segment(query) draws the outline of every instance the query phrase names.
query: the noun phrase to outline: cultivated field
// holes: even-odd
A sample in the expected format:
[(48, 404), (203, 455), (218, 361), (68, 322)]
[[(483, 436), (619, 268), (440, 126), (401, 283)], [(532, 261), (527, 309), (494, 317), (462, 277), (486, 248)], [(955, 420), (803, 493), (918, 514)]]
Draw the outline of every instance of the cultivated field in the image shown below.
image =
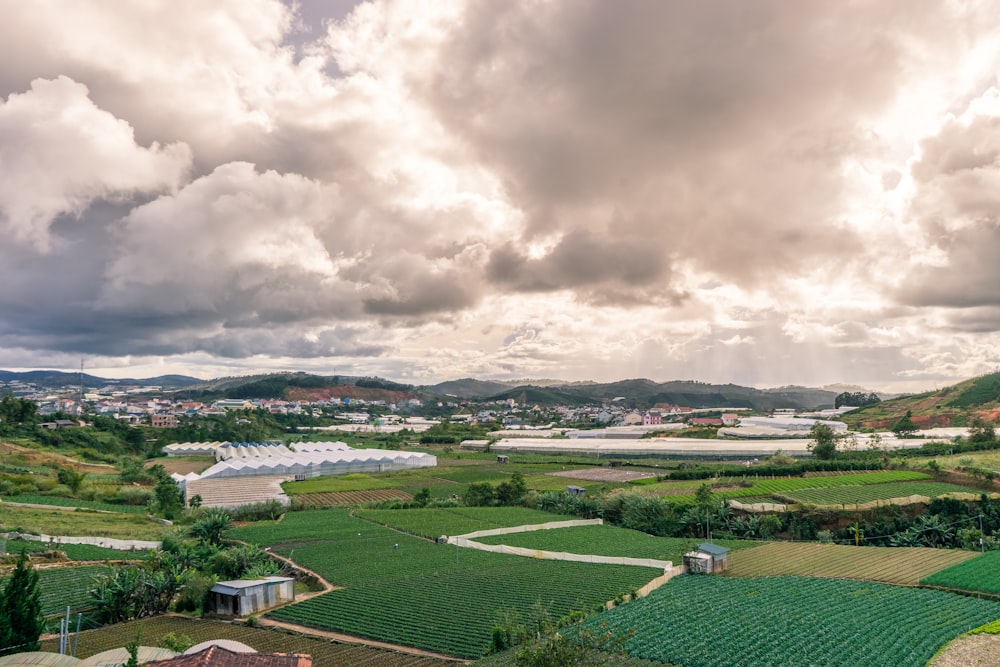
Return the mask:
[(735, 577), (755, 577), (779, 575), (794, 575), (864, 580), (903, 585), (915, 585), (928, 576), (945, 568), (978, 558), (979, 554), (975, 552), (914, 547), (863, 547), (829, 544), (774, 542), (730, 554), (728, 560), (728, 575)]
[[(340, 643), (272, 630), (233, 625), (227, 622), (206, 620), (177, 616), (161, 616), (80, 633), (77, 657), (84, 658), (109, 649), (122, 647), (139, 637), (142, 645), (159, 646), (165, 634), (172, 633), (177, 637), (186, 636), (196, 643), (212, 639), (229, 639), (242, 642), (261, 652), (305, 653), (313, 655), (315, 667), (343, 667), (349, 665), (362, 665), (366, 667), (454, 667), (455, 662), (434, 658), (400, 653), (383, 649)], [(54, 651), (58, 650), (57, 640), (43, 641), (43, 650)]]
[(357, 505), (388, 500), (412, 501), (412, 495), (401, 490), (395, 489), (376, 489), (364, 491), (352, 491), (300, 494), (295, 496), (296, 500), (307, 508), (318, 508), (345, 505)]
[(961, 563), (926, 576), (922, 579), (921, 583), (952, 588), (985, 592), (1000, 595), (1000, 551), (990, 551), (973, 560)]
[[(477, 538), (476, 541), (486, 544), (498, 544), (542, 550), (608, 556), (615, 556), (669, 560), (676, 564), (681, 564), (683, 554), (695, 549), (705, 539), (656, 537), (642, 532), (609, 525), (594, 525), (551, 529)], [(717, 544), (734, 550), (758, 547), (761, 542), (744, 540), (713, 540)]]
[(1000, 617), (1000, 604), (933, 590), (898, 587), (874, 583), (803, 577), (770, 577), (751, 579), (688, 575), (678, 577), (646, 597), (588, 620), (586, 625), (598, 630), (600, 623), (606, 623), (611, 632), (626, 638), (632, 630), (635, 636), (625, 639), (624, 646), (634, 656), (697, 667), (740, 665), (798, 665), (923, 667), (941, 645), (966, 631)]
[(42, 610), (43, 614), (48, 616), (64, 612), (67, 606), (75, 609), (82, 606), (89, 606), (92, 602), (89, 593), (94, 579), (107, 573), (108, 567), (96, 566), (66, 567), (39, 570), (39, 588), (41, 592)]
[(398, 489), (411, 494), (423, 488), (429, 488), (433, 498), (444, 498), (454, 495), (461, 495), (470, 484), (486, 482), (495, 485), (511, 479), (512, 474), (516, 471), (524, 475), (528, 488), (541, 491), (564, 490), (567, 484), (574, 484), (585, 488), (592, 494), (611, 489), (624, 487), (628, 484), (602, 480), (556, 477), (549, 473), (565, 471), (566, 465), (553, 463), (499, 464), (494, 461), (438, 458), (438, 466), (373, 475), (359, 473), (312, 478), (304, 481), (284, 483), (283, 487), (286, 493), (293, 496), (302, 494), (375, 490), (382, 489)]
[(458, 507), (452, 508), (417, 509), (407, 510), (357, 510), (355, 516), (413, 534), (432, 539), (442, 535), (459, 535), (471, 532), (512, 526), (533, 525), (557, 521), (563, 521), (574, 518), (563, 515), (553, 514), (520, 507)]
[(818, 505), (860, 504), (874, 501), (919, 496), (933, 498), (951, 493), (966, 493), (979, 494), (983, 492), (973, 488), (932, 481), (915, 481), (911, 482), (892, 482), (859, 486), (846, 486), (793, 490), (780, 494), (796, 502)]
[[(141, 560), (148, 557), (149, 552), (144, 550), (132, 551), (121, 551), (93, 545), (78, 544), (58, 544), (55, 548), (65, 554), (70, 561)], [(22, 550), (30, 554), (46, 551), (47, 547), (46, 543), (24, 540), (8, 540), (0, 539), (0, 554), (6, 552), (8, 556), (19, 554)]]
[[(635, 590), (660, 574), (659, 569), (529, 559), (436, 544), (350, 515), (342, 509), (290, 513), (283, 521), (257, 524), (230, 531), (227, 535), (268, 546), (345, 588), (273, 612), (269, 617), (470, 658), (479, 656), (490, 640), (490, 630), (499, 612), (515, 609), (525, 621), (532, 616), (532, 607), (538, 602), (555, 619), (573, 610), (593, 610), (621, 594)], [(433, 510), (407, 510), (385, 511), (402, 518), (394, 523), (423, 515), (421, 526), (435, 536), (457, 526), (494, 527), (565, 518), (518, 508), (461, 508), (469, 516)]]

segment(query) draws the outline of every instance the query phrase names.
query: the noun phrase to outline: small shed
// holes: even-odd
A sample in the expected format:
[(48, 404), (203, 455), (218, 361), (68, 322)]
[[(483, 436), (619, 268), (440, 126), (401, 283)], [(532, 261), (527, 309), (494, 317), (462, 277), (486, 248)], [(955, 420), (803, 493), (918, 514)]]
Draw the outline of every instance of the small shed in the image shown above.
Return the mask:
[(498, 455), (497, 458), (497, 463), (503, 464), (509, 462), (509, 456), (507, 455)]
[(683, 562), (689, 573), (696, 573), (709, 574), (727, 569), (727, 560), (728, 548), (710, 543), (702, 543), (696, 551), (689, 552), (683, 556)]
[(228, 581), (220, 582), (210, 589), (212, 595), (207, 609), (208, 613), (224, 616), (245, 616), (269, 609), (283, 603), (294, 601), (294, 578), (272, 576), (261, 579)]
[(581, 497), (586, 495), (586, 490), (582, 487), (573, 485), (569, 485), (565, 488), (568, 495)]

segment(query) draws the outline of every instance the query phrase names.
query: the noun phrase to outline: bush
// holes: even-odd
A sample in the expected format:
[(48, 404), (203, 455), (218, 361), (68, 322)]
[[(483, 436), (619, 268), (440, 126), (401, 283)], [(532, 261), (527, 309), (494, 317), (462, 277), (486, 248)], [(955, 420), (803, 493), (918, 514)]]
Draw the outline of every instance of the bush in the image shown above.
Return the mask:
[(275, 520), (279, 518), (285, 513), (286, 509), (284, 505), (276, 500), (269, 500), (265, 502), (240, 506), (230, 510), (230, 514), (233, 521), (246, 521)]

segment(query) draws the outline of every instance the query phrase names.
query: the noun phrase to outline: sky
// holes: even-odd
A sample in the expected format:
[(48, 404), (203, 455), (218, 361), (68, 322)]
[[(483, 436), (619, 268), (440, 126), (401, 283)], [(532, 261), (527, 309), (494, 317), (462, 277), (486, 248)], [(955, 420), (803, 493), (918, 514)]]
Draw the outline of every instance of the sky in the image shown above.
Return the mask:
[(379, 376), (420, 385), (459, 377), (696, 380), (763, 387), (847, 383), (883, 391), (918, 391), (947, 385), (1000, 367), (1000, 4), (989, 2), (898, 0), (819, 2), (775, 0), (350, 1), (342, 0), (0, 0), (0, 369), (76, 369), (115, 378), (180, 373), (205, 378), (276, 371)]

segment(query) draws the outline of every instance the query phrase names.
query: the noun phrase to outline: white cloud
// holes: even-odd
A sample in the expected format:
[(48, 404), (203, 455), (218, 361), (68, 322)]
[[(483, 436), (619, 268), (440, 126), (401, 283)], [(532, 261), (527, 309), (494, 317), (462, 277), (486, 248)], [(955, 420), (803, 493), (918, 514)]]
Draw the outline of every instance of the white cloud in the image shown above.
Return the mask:
[(0, 163), (4, 175), (0, 182), (0, 220), (16, 241), (32, 243), (39, 250), (48, 249), (50, 225), (59, 214), (80, 215), (94, 200), (122, 198), (138, 193), (159, 191), (176, 187), (190, 165), (190, 151), (185, 144), (174, 144), (164, 147), (155, 142), (147, 148), (137, 145), (131, 125), (96, 106), (89, 98), (87, 87), (62, 76), (54, 80), (34, 79), (28, 92), (10, 95), (0, 106)]

